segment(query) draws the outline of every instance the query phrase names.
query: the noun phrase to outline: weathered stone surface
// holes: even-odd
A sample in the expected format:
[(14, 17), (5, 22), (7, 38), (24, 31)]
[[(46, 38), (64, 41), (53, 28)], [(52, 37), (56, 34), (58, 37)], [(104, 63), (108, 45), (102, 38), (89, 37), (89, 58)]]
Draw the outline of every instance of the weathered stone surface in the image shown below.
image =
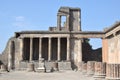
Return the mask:
[(27, 70), (28, 72), (35, 71), (34, 63), (28, 63), (27, 68)]
[(87, 73), (87, 63), (83, 63), (82, 66), (82, 73), (85, 74)]
[(104, 62), (95, 62), (95, 69), (94, 78), (97, 79), (105, 79), (106, 73), (106, 63)]
[(27, 67), (28, 62), (24, 61), (21, 61), (20, 63), (19, 70), (26, 70), (28, 66)]
[(36, 72), (45, 72), (45, 66), (44, 62), (39, 62), (39, 65), (37, 69), (36, 67)]
[(106, 77), (106, 79), (111, 80), (120, 80), (120, 64), (107, 64)]
[(87, 75), (93, 75), (95, 71), (95, 66), (94, 68), (95, 64), (95, 61), (88, 61), (87, 64)]
[(62, 62), (58, 62), (58, 67), (59, 71), (64, 70), (72, 70), (71, 66), (71, 62), (63, 61)]
[(3, 64), (2, 63), (0, 71), (5, 72), (3, 71), (8, 71), (7, 68), (7, 66)]
[(45, 64), (45, 68), (46, 72), (49, 72), (58, 71), (58, 63), (56, 62), (47, 62), (46, 60)]

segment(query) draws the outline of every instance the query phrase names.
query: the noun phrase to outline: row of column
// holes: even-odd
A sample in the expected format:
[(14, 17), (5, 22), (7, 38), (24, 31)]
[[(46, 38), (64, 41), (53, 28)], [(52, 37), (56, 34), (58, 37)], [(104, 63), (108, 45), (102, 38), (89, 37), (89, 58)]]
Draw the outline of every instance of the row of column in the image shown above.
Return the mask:
[[(67, 50), (66, 51), (67, 51), (67, 55), (66, 58), (68, 62), (70, 60), (70, 40), (69, 37), (67, 37)], [(58, 37), (58, 43), (57, 44), (59, 45), (57, 46), (58, 49), (57, 49), (57, 56), (56, 56), (58, 61), (62, 60), (60, 58), (61, 49), (60, 49), (61, 47), (60, 47), (61, 46), (61, 43), (60, 43), (60, 37)], [(50, 38), (48, 38), (48, 61), (50, 61), (51, 60), (51, 46), (52, 44), (51, 44), (51, 40), (52, 38), (51, 37)], [(39, 38), (39, 60), (41, 60), (42, 57), (42, 38)], [(33, 38), (30, 38), (30, 59), (29, 60), (32, 61), (32, 55), (33, 55)], [(23, 48), (23, 47), (22, 47)], [(22, 51), (23, 51), (23, 50)], [(22, 53), (23, 53), (23, 52)]]

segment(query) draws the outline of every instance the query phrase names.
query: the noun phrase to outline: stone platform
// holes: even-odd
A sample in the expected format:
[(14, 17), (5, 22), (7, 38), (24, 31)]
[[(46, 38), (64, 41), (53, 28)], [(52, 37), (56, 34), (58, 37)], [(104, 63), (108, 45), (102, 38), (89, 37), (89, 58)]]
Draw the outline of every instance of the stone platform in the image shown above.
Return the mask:
[(25, 80), (23, 79), (28, 80), (95, 80), (91, 77), (87, 77), (82, 74), (80, 73), (82, 72), (76, 71), (78, 72), (72, 71), (64, 71), (49, 73), (42, 73), (34, 72), (20, 71), (12, 71), (14, 72), (1, 73), (0, 76), (0, 80)]

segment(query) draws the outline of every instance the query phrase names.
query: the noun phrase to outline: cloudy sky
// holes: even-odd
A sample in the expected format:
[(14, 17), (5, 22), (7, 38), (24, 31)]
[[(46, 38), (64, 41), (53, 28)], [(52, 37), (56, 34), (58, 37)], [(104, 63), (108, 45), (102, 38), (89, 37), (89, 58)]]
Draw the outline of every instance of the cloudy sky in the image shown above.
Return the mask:
[[(57, 17), (56, 17), (58, 9), (62, 6), (77, 7), (81, 8), (82, 26), (82, 30), (85, 31), (101, 31), (106, 27), (108, 27), (115, 23), (116, 21), (120, 21), (120, 0), (0, 0), (0, 53), (3, 51), (6, 45), (9, 38), (13, 36), (14, 36), (14, 32), (25, 30), (48, 30), (48, 27), (51, 26), (56, 26), (57, 20), (56, 22)], [(93, 44), (93, 48), (96, 48), (101, 46), (101, 40), (90, 40), (92, 46)]]

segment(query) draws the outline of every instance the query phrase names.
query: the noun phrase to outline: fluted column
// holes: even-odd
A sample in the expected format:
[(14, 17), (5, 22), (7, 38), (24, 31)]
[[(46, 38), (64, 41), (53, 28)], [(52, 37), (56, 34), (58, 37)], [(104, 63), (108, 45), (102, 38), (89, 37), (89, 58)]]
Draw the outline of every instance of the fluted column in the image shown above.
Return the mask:
[(71, 38), (67, 37), (67, 61), (71, 60), (70, 59), (70, 39)]
[(51, 38), (49, 38), (48, 43), (48, 59), (50, 62), (51, 58)]
[(41, 60), (42, 54), (42, 38), (39, 38), (39, 62)]
[(57, 48), (58, 46), (58, 51), (57, 60), (60, 61), (60, 46), (61, 48), (60, 43), (60, 38), (58, 36), (58, 44)]
[(33, 38), (30, 38), (30, 61), (32, 61), (33, 49)]

